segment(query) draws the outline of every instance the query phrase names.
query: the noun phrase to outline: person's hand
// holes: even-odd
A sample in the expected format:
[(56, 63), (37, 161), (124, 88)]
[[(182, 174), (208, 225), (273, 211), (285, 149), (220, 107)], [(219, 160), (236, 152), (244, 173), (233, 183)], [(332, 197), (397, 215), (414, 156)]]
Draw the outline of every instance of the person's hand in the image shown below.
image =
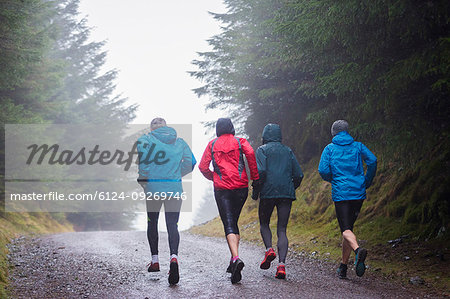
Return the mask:
[(260, 192), (261, 185), (261, 181), (258, 179), (259, 180), (254, 180), (252, 183), (252, 199), (254, 200), (258, 200)]

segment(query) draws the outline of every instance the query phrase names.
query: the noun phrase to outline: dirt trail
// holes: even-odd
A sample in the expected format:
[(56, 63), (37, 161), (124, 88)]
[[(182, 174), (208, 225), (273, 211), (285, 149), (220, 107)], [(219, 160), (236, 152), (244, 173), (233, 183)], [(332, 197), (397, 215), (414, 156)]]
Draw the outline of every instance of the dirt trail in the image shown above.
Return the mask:
[(180, 248), (180, 284), (170, 287), (167, 280), (169, 258), (166, 234), (160, 234), (160, 254), (161, 272), (149, 273), (144, 269), (150, 258), (145, 232), (90, 232), (57, 234), (34, 239), (19, 239), (11, 244), (11, 262), (14, 267), (11, 271), (11, 280), (12, 294), (14, 298), (204, 298), (218, 297), (227, 298), (403, 298), (424, 298), (425, 294), (375, 278), (368, 273), (360, 279), (351, 271), (347, 280), (337, 280), (335, 273), (335, 265), (299, 256), (289, 256), (287, 263), (287, 278), (284, 282), (274, 278), (275, 264), (268, 270), (259, 270), (259, 264), (263, 254), (263, 249), (252, 244), (242, 244), (240, 255), (245, 264), (242, 282), (233, 286), (225, 272), (229, 259), (225, 240), (182, 233)]

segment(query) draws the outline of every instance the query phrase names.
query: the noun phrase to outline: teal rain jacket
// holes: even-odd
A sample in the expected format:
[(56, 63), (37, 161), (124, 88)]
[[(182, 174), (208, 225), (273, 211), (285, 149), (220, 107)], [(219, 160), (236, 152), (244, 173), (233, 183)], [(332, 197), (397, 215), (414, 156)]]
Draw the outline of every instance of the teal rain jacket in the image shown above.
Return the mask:
[[(361, 200), (366, 198), (366, 190), (371, 184), (376, 172), (377, 164), (377, 159), (371, 151), (363, 144), (354, 140), (346, 131), (342, 131), (335, 136), (330, 144), (326, 146), (322, 154), (318, 170), (322, 178), (332, 184), (332, 197), (333, 201), (351, 200)], [(364, 175), (363, 160), (367, 166), (367, 171)]]
[(157, 129), (140, 137), (138, 140), (137, 150), (139, 155), (139, 174), (140, 180), (148, 180), (145, 188), (146, 192), (179, 192), (183, 192), (181, 178), (192, 171), (196, 163), (196, 161), (191, 150), (186, 142), (182, 138), (178, 138), (175, 129), (165, 126)]
[(280, 127), (276, 124), (267, 124), (263, 131), (263, 145), (257, 149), (256, 154), (258, 170), (261, 182), (260, 198), (264, 199), (269, 198), (288, 198), (294, 200), (296, 199), (295, 190), (300, 184), (303, 178), (303, 174), (299, 164), (291, 149), (281, 143), (282, 136)]

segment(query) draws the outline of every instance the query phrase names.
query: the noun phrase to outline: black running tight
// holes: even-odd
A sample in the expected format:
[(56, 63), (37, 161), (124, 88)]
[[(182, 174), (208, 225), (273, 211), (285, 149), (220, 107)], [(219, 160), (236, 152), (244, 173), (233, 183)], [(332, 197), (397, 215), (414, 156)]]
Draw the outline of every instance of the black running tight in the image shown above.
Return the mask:
[(232, 234), (239, 234), (238, 221), (242, 208), (247, 198), (248, 194), (248, 188), (244, 188), (240, 189), (235, 189), (231, 190), (221, 189), (214, 189), (216, 203), (218, 208), (221, 219), (224, 227), (225, 235)]
[(285, 263), (285, 261), (288, 249), (288, 241), (286, 231), (292, 204), (292, 199), (260, 199), (259, 208), (260, 230), (262, 238), (266, 248), (267, 249), (272, 247), (272, 234), (271, 230), (269, 226), (271, 216), (275, 206), (277, 207), (277, 213), (278, 217), (277, 226), (277, 236), (278, 240), (277, 245), (278, 248), (279, 262)]
[[(178, 254), (178, 250), (180, 238), (178, 230), (178, 226), (179, 212), (165, 212), (165, 218), (168, 235), (170, 254)], [(147, 212), (147, 236), (149, 243), (152, 255), (158, 255), (158, 224), (159, 212)]]
[(153, 255), (158, 255), (158, 243), (159, 239), (158, 234), (158, 224), (159, 214), (162, 206), (164, 203), (165, 215), (165, 219), (168, 236), (170, 254), (178, 254), (178, 250), (180, 239), (178, 228), (178, 223), (181, 207), (181, 201), (175, 200), (170, 200), (163, 201), (159, 200), (147, 200), (147, 236), (150, 247), (151, 253)]

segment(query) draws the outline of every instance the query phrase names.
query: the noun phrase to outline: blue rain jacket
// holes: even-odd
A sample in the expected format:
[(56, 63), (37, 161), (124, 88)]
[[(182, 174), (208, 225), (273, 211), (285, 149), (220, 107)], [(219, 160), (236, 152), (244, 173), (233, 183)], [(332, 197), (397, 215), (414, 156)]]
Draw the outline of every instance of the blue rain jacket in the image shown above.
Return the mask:
[[(342, 131), (335, 136), (330, 144), (325, 147), (321, 157), (318, 170), (322, 178), (332, 184), (332, 201), (353, 200), (361, 200), (366, 198), (366, 189), (371, 185), (377, 169), (377, 159), (374, 155), (364, 144), (355, 141), (346, 131)], [(367, 168), (366, 174), (364, 174), (363, 161), (367, 164)]]
[(258, 170), (261, 182), (260, 198), (288, 198), (294, 200), (296, 199), (295, 190), (300, 184), (303, 178), (303, 173), (297, 160), (291, 149), (281, 143), (282, 136), (280, 127), (276, 124), (267, 124), (263, 131), (263, 145), (257, 149), (256, 154)]
[(187, 174), (193, 171), (196, 161), (194, 155), (186, 142), (182, 138), (178, 138), (175, 129), (167, 127), (161, 127), (142, 136), (138, 140), (137, 150), (139, 155), (139, 175), (140, 179), (147, 179), (145, 191), (154, 193), (157, 192), (183, 192), (181, 178)]

